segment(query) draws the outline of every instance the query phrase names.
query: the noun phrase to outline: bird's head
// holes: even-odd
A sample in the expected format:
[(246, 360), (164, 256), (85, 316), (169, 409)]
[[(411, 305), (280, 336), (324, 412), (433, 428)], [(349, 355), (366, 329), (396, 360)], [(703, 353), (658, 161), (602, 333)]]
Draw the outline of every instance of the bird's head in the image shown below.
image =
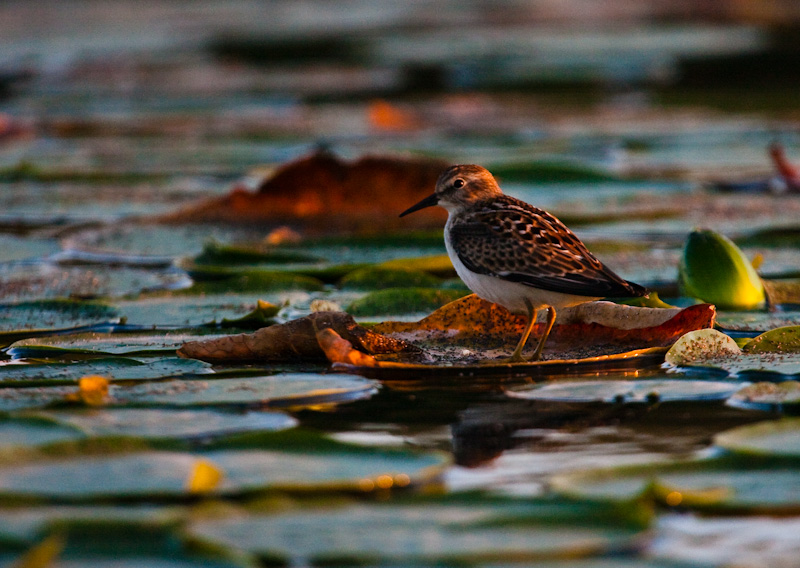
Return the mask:
[(450, 167), (441, 174), (437, 181), (434, 193), (409, 208), (399, 215), (401, 217), (430, 206), (439, 205), (446, 209), (449, 213), (455, 213), (471, 206), (476, 203), (503, 193), (490, 172), (481, 166), (473, 165), (456, 165)]

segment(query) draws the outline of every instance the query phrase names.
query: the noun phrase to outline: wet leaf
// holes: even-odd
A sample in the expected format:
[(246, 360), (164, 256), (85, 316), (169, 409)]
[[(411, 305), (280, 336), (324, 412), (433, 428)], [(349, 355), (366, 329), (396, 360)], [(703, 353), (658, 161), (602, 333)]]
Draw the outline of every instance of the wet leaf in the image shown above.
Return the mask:
[(727, 237), (709, 230), (691, 232), (687, 239), (679, 268), (679, 281), (686, 295), (714, 304), (721, 308), (745, 310), (757, 308), (763, 305), (765, 301), (764, 288), (755, 270), (739, 248)]
[[(59, 432), (64, 431), (92, 437), (125, 436), (149, 439), (163, 439), (210, 438), (246, 432), (276, 431), (297, 426), (297, 420), (285, 414), (271, 411), (229, 412), (207, 409), (105, 408), (81, 410), (75, 409), (41, 411), (25, 415), (50, 421), (50, 429), (44, 432), (51, 432), (55, 440)], [(0, 422), (0, 433), (6, 432), (5, 425)], [(19, 427), (27, 426), (30, 430), (29, 423), (22, 422)]]
[(467, 290), (463, 289), (452, 290), (432, 288), (391, 288), (372, 292), (353, 302), (345, 310), (355, 316), (367, 317), (394, 314), (429, 312), (464, 296)]
[(800, 415), (800, 382), (792, 380), (778, 383), (768, 382), (756, 383), (744, 388), (728, 400), (727, 404), (737, 408), (778, 413), (784, 413), (790, 415)]
[(195, 522), (188, 529), (194, 539), (247, 551), (269, 561), (290, 564), (325, 564), (334, 565), (372, 562), (383, 565), (457, 564), (487, 561), (514, 561), (570, 558), (627, 548), (643, 535), (638, 529), (617, 517), (601, 505), (584, 505), (577, 503), (503, 499), (471, 499), (467, 497), (438, 500), (433, 498), (407, 502), (334, 504), (329, 506), (287, 511), (269, 515), (234, 516), (230, 518)]
[(18, 459), (0, 466), (0, 499), (25, 499), (42, 501), (81, 502), (113, 498), (184, 499), (192, 494), (186, 482), (194, 477), (198, 462), (204, 459), (226, 475), (212, 488), (203, 483), (204, 492), (215, 495), (230, 495), (269, 490), (312, 491), (364, 491), (366, 481), (379, 488), (384, 476), (401, 486), (426, 483), (437, 477), (450, 460), (441, 453), (362, 447), (336, 442), (317, 436), (317, 450), (310, 444), (304, 452), (292, 447), (293, 433), (271, 433), (264, 442), (276, 448), (250, 447), (239, 449), (213, 449), (202, 452), (186, 452), (120, 448), (76, 445), (49, 449), (50, 458), (30, 454), (26, 461)]
[(190, 376), (211, 373), (210, 365), (194, 360), (188, 360), (175, 357), (152, 360), (144, 362), (135, 359), (119, 357), (107, 357), (69, 363), (16, 364), (0, 366), (0, 384), (20, 383), (28, 381), (49, 381), (65, 383), (76, 383), (82, 377), (89, 375), (104, 375), (113, 381), (130, 380), (150, 380), (168, 377)]
[(662, 504), (706, 512), (736, 512), (748, 514), (799, 514), (800, 504), (800, 469), (783, 462), (777, 464), (754, 461), (746, 462), (722, 459), (714, 459), (640, 467), (625, 467), (556, 476), (551, 481), (552, 487), (560, 493), (575, 498), (624, 502), (645, 498), (650, 498)]
[(372, 331), (357, 325), (350, 315), (340, 312), (316, 312), (308, 316), (277, 325), (261, 329), (251, 334), (234, 335), (206, 341), (188, 342), (177, 351), (180, 356), (214, 362), (251, 360), (268, 361), (294, 361), (325, 360), (325, 355), (318, 342), (316, 334), (318, 330), (330, 328), (359, 348), (369, 353), (389, 353), (411, 350), (410, 346), (402, 341), (384, 337)]
[(119, 314), (116, 308), (106, 303), (91, 301), (65, 300), (38, 300), (24, 302), (0, 304), (0, 329), (9, 331), (15, 330), (49, 328), (74, 327), (100, 322), (105, 322), (118, 319)]
[(718, 446), (738, 454), (758, 456), (775, 456), (800, 458), (800, 419), (787, 419), (763, 422), (757, 424), (742, 426), (717, 434), (714, 438), (714, 443)]
[(650, 380), (628, 381), (599, 380), (601, 381), (586, 381), (550, 383), (521, 390), (510, 390), (505, 393), (512, 397), (530, 400), (577, 403), (588, 403), (601, 402), (615, 404), (654, 404), (678, 401), (720, 401), (725, 400), (742, 388), (741, 383), (725, 382), (674, 380)]
[[(373, 232), (381, 229), (439, 224), (442, 215), (422, 215), (410, 223), (397, 219), (398, 203), (414, 203), (431, 193), (438, 177), (448, 164), (435, 159), (394, 157), (381, 155), (365, 156), (353, 162), (347, 162), (327, 152), (318, 152), (283, 165), (262, 183), (255, 193), (237, 186), (227, 195), (220, 198), (212, 198), (163, 217), (161, 221), (173, 223), (222, 222), (234, 224), (275, 222), (283, 224), (290, 222), (316, 232), (368, 231)], [(364, 199), (364, 188), (370, 188), (369, 199)]]
[(252, 247), (229, 245), (225, 245), (215, 242), (210, 242), (205, 245), (201, 254), (193, 259), (196, 264), (203, 265), (243, 265), (266, 264), (313, 263), (320, 262), (322, 259), (314, 255), (308, 254), (298, 250), (284, 250), (273, 247)]
[(703, 365), (707, 363), (713, 367), (712, 361), (717, 361), (726, 357), (741, 354), (741, 350), (735, 341), (729, 336), (714, 329), (702, 329), (689, 332), (681, 336), (670, 349), (665, 356), (665, 360), (668, 364), (677, 366), (684, 365)]
[(800, 352), (800, 326), (788, 326), (770, 330), (760, 335), (748, 342), (742, 349), (745, 353), (757, 354), (762, 353), (796, 353)]
[(440, 279), (425, 272), (408, 268), (390, 268), (382, 266), (372, 266), (358, 269), (344, 276), (338, 285), (343, 289), (364, 290), (378, 290), (386, 288), (434, 288), (441, 283)]

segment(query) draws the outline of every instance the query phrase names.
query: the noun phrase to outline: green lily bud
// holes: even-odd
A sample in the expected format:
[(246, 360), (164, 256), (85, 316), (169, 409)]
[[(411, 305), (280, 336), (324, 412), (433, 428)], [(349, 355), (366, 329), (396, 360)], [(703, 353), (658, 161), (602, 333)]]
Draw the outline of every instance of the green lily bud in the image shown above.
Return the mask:
[(765, 303), (764, 287), (756, 271), (740, 249), (729, 238), (710, 230), (698, 230), (690, 233), (686, 242), (679, 268), (679, 284), (684, 295), (697, 298), (705, 302), (712, 303), (723, 309), (743, 310), (759, 308)]

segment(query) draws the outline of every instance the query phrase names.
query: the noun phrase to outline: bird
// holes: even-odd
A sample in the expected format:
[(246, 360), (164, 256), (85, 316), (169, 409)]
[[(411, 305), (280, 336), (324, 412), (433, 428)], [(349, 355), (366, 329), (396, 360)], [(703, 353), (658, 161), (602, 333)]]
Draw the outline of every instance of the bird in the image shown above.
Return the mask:
[(548, 313), (546, 324), (530, 362), (539, 360), (546, 341), (555, 322), (558, 310), (607, 297), (640, 297), (649, 294), (645, 287), (624, 279), (605, 266), (567, 226), (549, 212), (503, 193), (492, 173), (478, 165), (452, 165), (439, 175), (433, 193), (401, 213), (401, 217), (438, 204), (448, 212), (444, 233), (446, 249), (457, 274), (471, 291), (481, 298), (504, 307), (514, 314), (527, 315), (527, 321), (523, 334), (507, 363), (524, 362), (523, 351), (536, 321), (538, 309), (545, 308)]

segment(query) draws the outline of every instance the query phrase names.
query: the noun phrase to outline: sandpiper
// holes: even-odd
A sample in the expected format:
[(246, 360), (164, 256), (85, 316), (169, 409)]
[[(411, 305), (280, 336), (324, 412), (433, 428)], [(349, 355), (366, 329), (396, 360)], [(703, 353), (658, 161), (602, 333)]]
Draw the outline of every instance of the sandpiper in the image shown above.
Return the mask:
[(509, 361), (516, 362), (524, 361), (522, 353), (536, 320), (537, 310), (544, 307), (548, 310), (547, 324), (530, 361), (539, 359), (559, 309), (606, 297), (637, 297), (647, 295), (648, 291), (643, 287), (618, 276), (594, 256), (573, 232), (553, 215), (518, 199), (505, 195), (490, 172), (478, 165), (455, 165), (444, 171), (437, 180), (434, 193), (401, 213), (400, 217), (430, 206), (439, 205), (449, 212), (444, 234), (447, 251), (458, 275), (471, 290), (483, 299), (503, 306), (513, 313), (528, 315), (527, 325)]

